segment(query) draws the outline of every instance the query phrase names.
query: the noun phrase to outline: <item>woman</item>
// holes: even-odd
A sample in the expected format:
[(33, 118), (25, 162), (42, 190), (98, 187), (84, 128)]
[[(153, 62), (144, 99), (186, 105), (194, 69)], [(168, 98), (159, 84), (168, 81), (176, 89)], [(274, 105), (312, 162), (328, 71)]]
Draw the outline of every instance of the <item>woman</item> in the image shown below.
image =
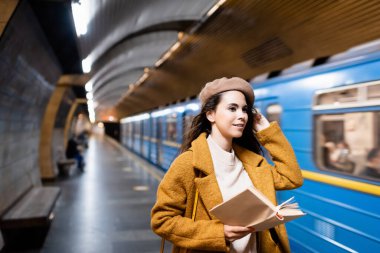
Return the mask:
[[(293, 189), (302, 185), (303, 179), (293, 151), (276, 122), (270, 124), (263, 116), (252, 112), (254, 97), (253, 91), (248, 82), (240, 78), (235, 77), (230, 79), (224, 78), (218, 79), (206, 84), (199, 95), (202, 106), (200, 114), (195, 117), (190, 130), (182, 146), (181, 153), (174, 161), (159, 186), (157, 194), (157, 201), (152, 210), (152, 216), (151, 225), (154, 232), (173, 243), (173, 252), (281, 252), (290, 252), (289, 245), (284, 225), (260, 232), (256, 232), (251, 228), (224, 225), (215, 217), (209, 213), (210, 209), (225, 200), (251, 186), (255, 187), (263, 193), (276, 205), (275, 190)], [(260, 144), (269, 151), (275, 166), (270, 165), (261, 154)], [(199, 193), (199, 200), (197, 205), (195, 222), (191, 218), (196, 189)]]

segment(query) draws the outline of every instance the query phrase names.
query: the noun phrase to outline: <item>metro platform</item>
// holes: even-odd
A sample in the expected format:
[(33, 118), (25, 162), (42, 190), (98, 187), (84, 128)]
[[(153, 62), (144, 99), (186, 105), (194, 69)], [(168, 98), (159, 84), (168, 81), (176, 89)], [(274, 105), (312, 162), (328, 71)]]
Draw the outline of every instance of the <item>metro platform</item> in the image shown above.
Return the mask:
[[(159, 252), (161, 240), (159, 236), (155, 235), (150, 228), (150, 211), (155, 202), (157, 187), (164, 173), (154, 166), (121, 146), (118, 142), (107, 136), (92, 136), (89, 140), (88, 148), (85, 153), (85, 170), (82, 174), (78, 169), (69, 176), (44, 185), (52, 185), (61, 187), (61, 195), (57, 201), (54, 210), (55, 217), (42, 249), (26, 252), (59, 253), (84, 252), (88, 253), (107, 252), (117, 253), (122, 252), (135, 252), (148, 253)], [(169, 243), (166, 243), (166, 253), (171, 251)]]

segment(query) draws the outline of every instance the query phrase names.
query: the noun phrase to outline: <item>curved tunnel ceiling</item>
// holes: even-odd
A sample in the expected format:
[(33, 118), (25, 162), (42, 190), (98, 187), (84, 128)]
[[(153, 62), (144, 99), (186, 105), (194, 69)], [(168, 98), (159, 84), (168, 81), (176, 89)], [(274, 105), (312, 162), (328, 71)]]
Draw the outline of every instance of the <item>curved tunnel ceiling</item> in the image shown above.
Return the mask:
[[(91, 80), (93, 89), (93, 95), (95, 100), (99, 100), (103, 97), (103, 103), (98, 103), (99, 105), (106, 106), (114, 106), (121, 97), (123, 93), (127, 91), (130, 85), (137, 82), (139, 78), (144, 74), (144, 69), (152, 67), (159, 59), (162, 53), (172, 46), (178, 40), (177, 32), (171, 31), (164, 31), (162, 32), (155, 32), (141, 35), (125, 41), (106, 54), (99, 65), (101, 66)], [(115, 92), (119, 95), (119, 99), (115, 100), (115, 96), (113, 96), (111, 101), (104, 101), (104, 98), (108, 97)]]
[[(142, 112), (194, 96), (207, 81), (223, 76), (239, 76), (248, 80), (256, 76), (270, 72), (278, 72), (296, 63), (323, 58), (342, 52), (360, 44), (380, 38), (380, 1), (319, 1), (307, 0), (303, 1), (201, 0), (142, 0), (138, 1), (124, 0), (101, 1), (95, 0), (87, 0), (89, 7), (90, 21), (87, 34), (73, 40), (77, 42), (82, 60), (89, 56), (93, 62), (89, 84), (93, 83), (93, 96), (98, 120), (107, 120), (110, 115), (120, 118)], [(68, 10), (69, 0), (31, 0), (36, 15), (40, 17), (42, 23), (52, 23), (43, 29), (50, 31), (46, 34), (55, 49), (66, 48), (68, 41), (57, 35), (57, 27), (64, 25), (60, 20), (47, 15), (50, 6), (61, 6), (60, 11)], [(65, 74), (71, 74), (72, 63), (61, 59), (75, 54), (55, 50), (59, 56)], [(209, 16), (215, 4), (220, 7)], [(172, 46), (175, 42), (180, 45), (174, 50)]]
[(170, 49), (178, 40), (178, 32), (187, 30), (203, 18), (208, 11), (219, 1), (215, 0), (175, 0), (156, 0), (126, 1), (122, 0), (106, 1), (89, 0), (88, 5), (89, 22), (87, 34), (78, 38), (82, 59), (92, 64), (91, 77), (89, 83), (92, 88), (93, 100), (93, 106), (97, 112), (110, 110), (122, 101), (123, 96), (131, 92), (136, 85), (141, 83), (148, 69), (152, 69), (166, 51)]
[(215, 4), (216, 0), (178, 0), (174, 1), (170, 0), (147, 0), (131, 1), (119, 0), (107, 1), (89, 0), (89, 17), (88, 32), (86, 35), (79, 38), (79, 43), (83, 58), (88, 58), (91, 62), (95, 62), (107, 51), (123, 39), (150, 27), (169, 22), (188, 20), (198, 20), (203, 17), (205, 13)]

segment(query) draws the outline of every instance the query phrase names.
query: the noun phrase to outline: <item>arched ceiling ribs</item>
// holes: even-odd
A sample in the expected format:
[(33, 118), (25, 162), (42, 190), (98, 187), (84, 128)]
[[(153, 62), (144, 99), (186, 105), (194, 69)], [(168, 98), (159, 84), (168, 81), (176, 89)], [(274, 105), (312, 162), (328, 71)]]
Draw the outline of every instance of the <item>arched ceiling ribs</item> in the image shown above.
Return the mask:
[[(79, 42), (82, 54), (82, 58), (86, 58), (91, 64), (98, 60), (102, 55), (120, 41), (132, 34), (156, 25), (171, 22), (189, 20), (200, 20), (205, 14), (217, 1), (215, 0), (178, 0), (174, 1), (170, 0), (151, 0), (129, 1), (118, 0), (112, 1), (107, 1), (89, 0), (89, 12), (90, 20), (88, 26), (88, 34), (79, 38)], [(118, 10), (127, 10), (126, 12)], [(96, 32), (93, 28), (96, 27)]]
[(114, 105), (114, 101), (116, 101), (119, 97), (121, 95), (117, 94), (109, 94), (108, 96), (101, 98), (98, 101), (98, 105), (95, 109), (97, 110), (101, 108), (113, 107), (112, 106)]
[(102, 67), (103, 63), (106, 60), (103, 58), (110, 58), (109, 54), (110, 52), (114, 52), (115, 48), (119, 48), (120, 44), (124, 44), (126, 40), (127, 41), (132, 40), (137, 37), (139, 37), (143, 35), (158, 32), (163, 32), (167, 31), (172, 32), (176, 32), (178, 33), (189, 30), (189, 28), (193, 26), (197, 21), (193, 21), (181, 20), (179, 21), (178, 21), (163, 23), (156, 24), (154, 25), (138, 31), (129, 35), (113, 45), (93, 63), (92, 67), (95, 71), (94, 70), (95, 73), (98, 69)]
[[(121, 98), (122, 94), (128, 90), (129, 85), (135, 83), (144, 72), (145, 71), (141, 68), (137, 68), (137, 69), (128, 70), (128, 71), (121, 74), (108, 81), (102, 88), (97, 90), (93, 95), (94, 96), (94, 100), (98, 100), (99, 98), (103, 97), (108, 94), (116, 92), (118, 93)], [(118, 101), (113, 101), (116, 102)]]
[(99, 99), (112, 94), (112, 99), (118, 98), (112, 102), (114, 106), (128, 90), (129, 86), (137, 82), (144, 73), (144, 69), (153, 67), (160, 58), (163, 52), (167, 50), (177, 41), (178, 37), (177, 32), (173, 31), (163, 31), (161, 32), (154, 32), (135, 37), (120, 44), (111, 51), (110, 51), (103, 57), (100, 65), (102, 66), (91, 79), (92, 85), (93, 98), (95, 102), (100, 103)]
[(177, 41), (178, 35), (177, 31), (164, 31), (160, 32), (155, 32), (139, 36), (129, 40), (127, 40), (115, 47), (104, 56), (99, 63), (100, 68), (97, 70), (95, 75), (91, 78), (93, 89), (95, 92), (108, 82), (107, 81), (115, 76), (119, 75), (132, 69), (150, 67), (154, 66), (155, 63), (166, 50)]

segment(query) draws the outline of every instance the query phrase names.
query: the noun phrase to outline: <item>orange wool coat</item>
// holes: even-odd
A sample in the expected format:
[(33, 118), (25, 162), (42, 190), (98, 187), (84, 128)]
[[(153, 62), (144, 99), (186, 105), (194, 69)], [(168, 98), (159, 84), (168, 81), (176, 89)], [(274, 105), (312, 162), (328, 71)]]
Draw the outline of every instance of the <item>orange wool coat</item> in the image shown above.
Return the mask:
[[(207, 211), (223, 201), (214, 171), (212, 159), (206, 139), (207, 135), (203, 133), (193, 141), (190, 149), (176, 158), (160, 183), (157, 193), (157, 200), (152, 210), (151, 226), (154, 232), (174, 244), (173, 252), (229, 252), (229, 243), (225, 240), (223, 224), (214, 216)], [(275, 121), (269, 127), (257, 133), (258, 140), (270, 153), (275, 165), (270, 165), (263, 157), (237, 145), (233, 146), (235, 153), (241, 161), (255, 187), (268, 197), (276, 206), (276, 190), (284, 190), (293, 189), (302, 185), (303, 181), (301, 172), (292, 148)], [(257, 237), (258, 253), (290, 252), (289, 244), (284, 224), (272, 229), (256, 233)], [(195, 223), (191, 220), (191, 216), (196, 188), (200, 191)]]

